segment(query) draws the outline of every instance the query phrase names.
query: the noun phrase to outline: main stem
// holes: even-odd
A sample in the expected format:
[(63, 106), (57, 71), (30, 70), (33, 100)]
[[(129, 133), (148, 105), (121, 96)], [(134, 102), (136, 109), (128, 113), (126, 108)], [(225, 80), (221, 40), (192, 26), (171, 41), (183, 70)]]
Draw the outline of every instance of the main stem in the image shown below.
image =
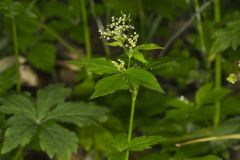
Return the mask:
[(21, 90), (21, 86), (20, 71), (20, 60), (19, 55), (18, 44), (17, 31), (16, 27), (16, 23), (15, 16), (12, 20), (12, 24), (13, 36), (14, 50), (16, 61), (16, 72), (17, 76), (16, 83), (16, 90), (19, 92)]
[[(216, 53), (215, 68), (215, 88), (219, 88), (221, 87), (222, 75), (221, 71), (222, 69), (221, 61), (222, 59), (221, 53)], [(215, 104), (215, 111), (214, 124), (214, 128), (217, 128), (219, 125), (221, 110), (221, 105), (220, 101), (216, 101)], [(220, 22), (220, 0), (214, 0), (214, 10), (215, 18), (215, 22), (218, 23)]]
[(197, 23), (198, 30), (200, 38), (201, 48), (203, 54), (206, 54), (206, 49), (205, 40), (203, 28), (201, 16), (201, 13), (199, 11), (199, 0), (195, 0), (195, 8)]
[[(129, 123), (128, 137), (127, 142), (129, 143), (131, 140), (133, 128), (134, 113), (135, 111), (135, 104), (138, 92), (138, 88), (134, 88), (131, 92), (132, 96), (132, 100), (131, 111)], [(126, 155), (125, 160), (128, 160), (129, 158), (129, 151), (126, 151)]]

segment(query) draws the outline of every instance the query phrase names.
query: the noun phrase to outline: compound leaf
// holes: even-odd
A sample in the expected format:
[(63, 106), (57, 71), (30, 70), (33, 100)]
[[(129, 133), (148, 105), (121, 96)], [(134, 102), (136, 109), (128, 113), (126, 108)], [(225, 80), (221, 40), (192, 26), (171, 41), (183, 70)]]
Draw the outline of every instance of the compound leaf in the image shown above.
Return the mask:
[(37, 94), (37, 109), (38, 115), (40, 119), (44, 117), (51, 108), (59, 104), (63, 103), (66, 97), (70, 95), (70, 89), (64, 87), (63, 85), (59, 84), (54, 84), (56, 85), (51, 85), (45, 88), (38, 91)]
[(78, 139), (76, 135), (72, 132), (56, 124), (52, 123), (53, 124), (46, 124), (43, 126), (42, 127), (40, 132), (39, 135), (40, 146), (42, 150), (46, 152), (49, 156), (51, 158), (57, 157), (56, 158), (56, 159), (61, 160), (65, 160), (70, 159), (70, 158), (72, 154), (73, 153), (77, 151), (77, 145)]
[(76, 125), (80, 127), (89, 125), (94, 124), (98, 122), (102, 122), (106, 120), (107, 118), (106, 113), (106, 109), (102, 107), (100, 107), (92, 103), (87, 104), (87, 103), (80, 102), (78, 103), (67, 103), (61, 104), (48, 114), (48, 116), (46, 120), (53, 120), (58, 122), (62, 122), (71, 123)]
[(23, 147), (30, 142), (32, 137), (36, 134), (37, 128), (38, 127), (35, 122), (24, 116), (20, 115), (16, 116), (14, 116), (10, 118), (7, 122), (10, 126), (11, 125), (6, 131), (4, 137), (4, 141), (2, 151), (2, 153), (6, 153), (14, 149), (19, 146)]
[(2, 102), (4, 104), (0, 106), (0, 111), (6, 114), (13, 114), (17, 115), (20, 114), (25, 116), (33, 120), (34, 120), (36, 116), (36, 112), (33, 104), (31, 100), (28, 98), (22, 95), (11, 95), (8, 97), (4, 98)]

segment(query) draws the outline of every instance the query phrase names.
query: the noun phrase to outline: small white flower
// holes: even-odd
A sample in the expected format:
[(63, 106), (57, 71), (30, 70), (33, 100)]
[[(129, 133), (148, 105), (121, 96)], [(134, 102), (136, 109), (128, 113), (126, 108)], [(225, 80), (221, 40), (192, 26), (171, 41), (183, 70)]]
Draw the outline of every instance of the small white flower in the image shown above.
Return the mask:
[(122, 72), (125, 71), (126, 71), (125, 64), (125, 62), (123, 60), (119, 59), (118, 58), (118, 62), (114, 61), (112, 61), (113, 65), (116, 67), (117, 67), (118, 70)]
[[(105, 29), (103, 28), (99, 30), (99, 34), (100, 33), (102, 38), (106, 38), (107, 40), (116, 41), (122, 44), (122, 46), (125, 46), (128, 51), (130, 51), (136, 47), (139, 35), (134, 31), (135, 27), (130, 24), (131, 20), (130, 15), (129, 13), (128, 15), (121, 12), (122, 16), (118, 18), (114, 17), (115, 16), (111, 17), (111, 24), (107, 25), (107, 26)], [(134, 34), (131, 34), (132, 33)]]

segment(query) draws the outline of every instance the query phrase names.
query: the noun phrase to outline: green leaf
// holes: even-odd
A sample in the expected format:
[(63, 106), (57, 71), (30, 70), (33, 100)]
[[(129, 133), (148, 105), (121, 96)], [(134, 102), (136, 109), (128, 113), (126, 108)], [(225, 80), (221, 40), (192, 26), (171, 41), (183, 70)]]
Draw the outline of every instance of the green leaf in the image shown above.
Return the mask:
[(3, 144), (2, 153), (6, 153), (14, 149), (19, 146), (23, 147), (28, 144), (31, 140), (32, 137), (36, 134), (37, 128), (38, 127), (35, 123), (35, 122), (24, 116), (20, 115), (16, 116), (14, 116), (10, 118), (7, 122), (10, 126), (11, 125), (6, 131), (5, 135), (4, 136), (4, 142)]
[(144, 57), (143, 53), (138, 51), (139, 50), (134, 50), (132, 51), (133, 53), (132, 52), (133, 58), (134, 58), (139, 61), (144, 63), (148, 63), (148, 62)]
[(230, 90), (225, 88), (216, 88), (212, 89), (212, 84), (207, 84), (205, 85), (198, 90), (196, 96), (196, 104), (199, 108), (202, 105), (210, 103), (213, 103), (220, 100), (229, 94), (230, 94)]
[(4, 1), (6, 2), (1, 2), (0, 5), (0, 13), (2, 12), (4, 15), (9, 17), (14, 18), (16, 16), (23, 16), (32, 18), (36, 18), (37, 16), (32, 12), (26, 8), (19, 2)]
[(102, 122), (106, 120), (107, 120), (106, 111), (106, 109), (102, 107), (98, 107), (98, 106), (92, 103), (89, 104), (85, 103), (81, 102), (83, 103), (78, 102), (80, 103), (67, 103), (61, 104), (51, 111), (48, 115), (46, 119), (46, 121), (53, 120), (53, 121), (71, 123), (76, 125), (80, 127), (89, 125), (94, 124), (95, 124), (98, 122)]
[(127, 89), (128, 88), (128, 84), (126, 79), (123, 74), (119, 73), (121, 74), (117, 74), (109, 76), (98, 81), (95, 87), (95, 90), (92, 96), (91, 95), (91, 99), (101, 96), (103, 96), (114, 93), (115, 91), (123, 89)]
[(218, 157), (213, 155), (209, 155), (207, 156), (201, 157), (186, 159), (187, 160), (220, 160), (222, 159)]
[(126, 72), (127, 73), (125, 73), (130, 82), (134, 85), (144, 86), (145, 87), (156, 91), (162, 93), (164, 93), (163, 89), (160, 86), (157, 80), (154, 76), (154, 75), (149, 72), (142, 69), (133, 68), (129, 68)]
[(55, 46), (52, 45), (47, 43), (37, 43), (39, 44), (35, 45), (27, 55), (27, 60), (35, 67), (40, 70), (47, 72), (52, 72), (54, 70), (56, 55), (56, 50)]
[(123, 46), (121, 42), (116, 41), (114, 42), (106, 43), (107, 45), (115, 47), (117, 46), (122, 47)]
[(147, 63), (146, 66), (148, 71), (156, 75), (164, 75), (166, 73), (173, 72), (176, 67), (177, 69), (178, 64), (171, 58), (167, 57), (164, 57), (154, 60), (149, 61), (148, 65)]
[(60, 84), (56, 84), (54, 85), (50, 85), (47, 87), (43, 89), (40, 89), (37, 93), (37, 107), (38, 117), (41, 119), (46, 116), (50, 109), (54, 107), (59, 104), (62, 104), (67, 96), (69, 96), (71, 91), (70, 90), (70, 89), (64, 87), (64, 86)]
[(12, 67), (11, 67), (5, 70), (4, 72), (0, 73), (0, 95), (4, 93), (9, 89), (14, 86), (14, 85), (16, 82), (17, 77), (16, 74), (17, 76), (16, 71), (16, 66)]
[(36, 116), (36, 112), (33, 104), (30, 99), (22, 95), (10, 95), (10, 96), (3, 99), (2, 104), (0, 107), (0, 111), (6, 114), (24, 115), (25, 116), (33, 120), (34, 120)]
[(80, 68), (85, 67), (90, 71), (92, 72), (100, 75), (105, 74), (110, 74), (119, 73), (119, 72), (116, 66), (114, 66), (114, 65), (111, 60), (110, 60), (103, 58), (97, 58), (93, 59), (89, 61), (84, 60), (78, 61), (73, 61), (70, 63)]
[(116, 151), (121, 152), (125, 150), (126, 149), (127, 141), (127, 134), (123, 133), (119, 134), (115, 137), (114, 138), (112, 141), (112, 143), (111, 143), (115, 150), (118, 150)]
[(151, 50), (160, 49), (164, 49), (156, 44), (150, 43), (148, 44), (144, 44), (140, 45), (135, 48), (137, 50)]
[(212, 88), (213, 87), (211, 83), (208, 83), (206, 84), (199, 89), (196, 94), (195, 99), (196, 104), (199, 108), (202, 104), (204, 104), (205, 99), (208, 95)]
[(125, 153), (123, 152), (113, 152), (109, 154), (108, 160), (125, 160)]
[(214, 31), (214, 36), (213, 34), (214, 41), (211, 48), (210, 52), (214, 54), (224, 51), (229, 48), (231, 47), (232, 49), (236, 50), (237, 48), (240, 44), (240, 21), (238, 17), (236, 20), (234, 20), (227, 22), (227, 24), (225, 28), (222, 28), (216, 31)]
[(157, 144), (166, 140), (165, 138), (158, 136), (141, 136), (143, 137), (139, 137), (135, 138), (128, 143), (126, 147), (126, 150), (133, 151), (142, 151), (148, 149), (150, 149), (152, 146), (153, 145)]
[(45, 124), (41, 129), (39, 135), (39, 140), (41, 149), (47, 153), (51, 159), (55, 157), (58, 160), (66, 160), (70, 159), (71, 155), (75, 152), (76, 152), (78, 147), (77, 145), (78, 139), (76, 135), (68, 130), (56, 124)]

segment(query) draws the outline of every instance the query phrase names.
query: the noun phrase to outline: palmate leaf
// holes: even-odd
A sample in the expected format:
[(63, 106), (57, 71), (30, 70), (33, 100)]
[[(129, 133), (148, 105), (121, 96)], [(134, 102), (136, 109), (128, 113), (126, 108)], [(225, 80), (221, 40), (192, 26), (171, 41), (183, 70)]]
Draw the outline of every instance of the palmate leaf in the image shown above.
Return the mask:
[(91, 99), (101, 96), (103, 96), (114, 93), (115, 91), (123, 89), (127, 89), (128, 88), (128, 84), (126, 79), (122, 73), (118, 73), (120, 74), (115, 74), (102, 79), (98, 81), (95, 87), (95, 90), (92, 96), (91, 95)]
[(37, 92), (37, 111), (39, 119), (41, 119), (46, 116), (49, 110), (53, 107), (64, 102), (65, 98), (70, 95), (70, 89), (64, 87), (64, 85), (58, 84), (54, 84), (56, 85), (51, 85), (43, 89), (42, 89)]
[(164, 93), (163, 89), (160, 86), (157, 80), (154, 76), (154, 75), (149, 72), (142, 69), (133, 68), (129, 68), (126, 72), (126, 76), (130, 82), (134, 85), (144, 86), (145, 87), (156, 91), (162, 93)]
[(139, 137), (135, 138), (129, 142), (126, 146), (126, 150), (133, 151), (142, 151), (148, 149), (150, 149), (152, 146), (153, 145), (157, 144), (166, 140), (165, 138), (158, 136), (141, 136), (143, 137)]
[(148, 44), (143, 44), (136, 47), (136, 50), (152, 50), (159, 49), (163, 49), (163, 48), (156, 44), (150, 43)]
[(13, 149), (14, 149), (19, 146), (23, 147), (24, 146), (30, 142), (32, 137), (36, 134), (37, 130), (38, 127), (36, 123), (30, 119), (22, 115), (18, 115), (10, 118), (7, 122), (10, 126), (6, 131), (5, 135), (4, 136), (4, 140), (3, 147), (1, 152), (4, 153), (11, 151)]
[(0, 111), (3, 113), (7, 114), (24, 115), (24, 116), (29, 118), (33, 120), (34, 120), (36, 116), (36, 112), (33, 104), (31, 100), (28, 98), (22, 95), (11, 95), (11, 96), (4, 98), (2, 101), (3, 104), (0, 107)]
[(102, 122), (106, 120), (107, 118), (106, 113), (106, 109), (98, 107), (98, 106), (92, 103), (89, 104), (81, 102), (77, 103), (67, 103), (61, 104), (51, 111), (46, 119), (46, 121), (54, 121), (67, 123), (71, 123), (76, 125), (80, 127), (89, 125), (94, 124), (95, 124), (98, 122)]
[(56, 157), (57, 160), (66, 160), (70, 159), (72, 153), (77, 151), (78, 146), (77, 145), (78, 139), (76, 135), (68, 130), (56, 124), (52, 123), (53, 124), (45, 124), (41, 129), (39, 135), (40, 146), (43, 151), (46, 151), (50, 158), (52, 158)]
[(114, 65), (111, 60), (110, 60), (103, 58), (94, 58), (96, 59), (92, 59), (88, 61), (84, 60), (78, 61), (73, 61), (70, 63), (80, 68), (85, 67), (90, 71), (92, 72), (100, 75), (105, 74), (110, 74), (119, 73), (119, 71), (117, 67), (115, 66)]

